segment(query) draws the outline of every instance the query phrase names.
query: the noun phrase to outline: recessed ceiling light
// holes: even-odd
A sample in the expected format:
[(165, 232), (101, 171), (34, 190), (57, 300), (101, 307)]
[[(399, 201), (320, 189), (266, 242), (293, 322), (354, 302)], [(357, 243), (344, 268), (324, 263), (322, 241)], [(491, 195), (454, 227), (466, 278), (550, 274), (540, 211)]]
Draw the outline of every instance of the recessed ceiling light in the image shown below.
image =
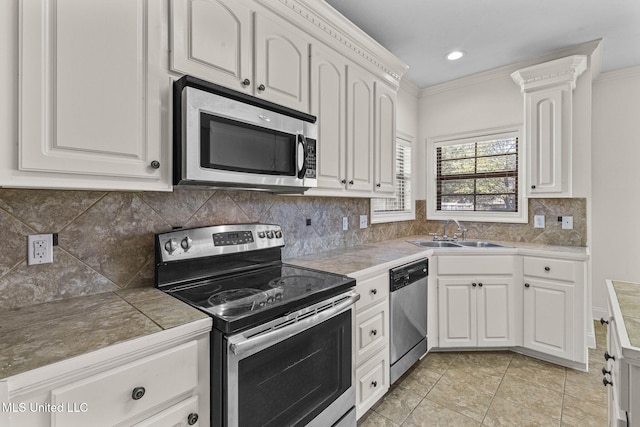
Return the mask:
[(461, 58), (465, 55), (465, 52), (460, 50), (455, 50), (457, 51), (453, 51), (446, 55), (446, 58), (451, 61), (457, 60)]

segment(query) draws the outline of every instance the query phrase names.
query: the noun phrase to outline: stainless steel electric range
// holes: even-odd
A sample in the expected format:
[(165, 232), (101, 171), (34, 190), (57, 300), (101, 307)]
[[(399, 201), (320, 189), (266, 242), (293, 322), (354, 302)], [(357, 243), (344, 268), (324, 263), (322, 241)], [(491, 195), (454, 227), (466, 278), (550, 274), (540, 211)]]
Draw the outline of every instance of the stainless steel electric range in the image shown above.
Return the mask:
[(352, 327), (353, 305), (359, 296), (354, 290), (355, 280), (346, 276), (290, 265), (282, 262), (281, 254), (284, 238), (281, 226), (269, 224), (236, 224), (177, 230), (156, 235), (156, 254), (155, 283), (158, 288), (212, 316), (213, 326), (211, 337), (211, 425), (215, 427), (288, 426), (355, 427), (355, 388), (352, 382)]

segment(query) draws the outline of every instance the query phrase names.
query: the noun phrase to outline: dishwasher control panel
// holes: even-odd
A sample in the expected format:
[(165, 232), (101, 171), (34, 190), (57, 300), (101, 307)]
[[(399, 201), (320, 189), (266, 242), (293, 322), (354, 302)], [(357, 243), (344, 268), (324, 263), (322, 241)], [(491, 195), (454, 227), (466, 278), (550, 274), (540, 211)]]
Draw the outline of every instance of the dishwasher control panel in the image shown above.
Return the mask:
[(424, 259), (397, 267), (390, 270), (390, 291), (392, 292), (404, 287), (421, 279), (428, 275), (428, 259)]

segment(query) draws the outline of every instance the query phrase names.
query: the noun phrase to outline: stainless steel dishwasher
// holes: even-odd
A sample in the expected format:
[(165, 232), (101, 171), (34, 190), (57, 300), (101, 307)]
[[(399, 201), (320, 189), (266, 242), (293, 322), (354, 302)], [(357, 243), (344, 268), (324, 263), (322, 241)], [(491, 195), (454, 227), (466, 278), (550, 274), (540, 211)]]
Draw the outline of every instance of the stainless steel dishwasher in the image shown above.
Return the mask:
[(423, 259), (412, 263), (400, 266), (390, 270), (390, 339), (391, 343), (390, 358), (390, 379), (391, 385), (427, 352), (427, 291), (428, 259)]

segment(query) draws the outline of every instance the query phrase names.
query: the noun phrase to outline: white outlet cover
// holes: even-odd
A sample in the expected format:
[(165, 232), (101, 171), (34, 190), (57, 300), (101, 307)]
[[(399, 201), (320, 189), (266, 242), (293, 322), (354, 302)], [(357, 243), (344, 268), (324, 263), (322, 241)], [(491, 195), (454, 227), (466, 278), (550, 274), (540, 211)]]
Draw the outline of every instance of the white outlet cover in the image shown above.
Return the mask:
[(366, 228), (367, 228), (367, 222), (368, 218), (367, 215), (360, 215), (359, 226), (361, 229)]
[(534, 228), (545, 228), (545, 216), (543, 215), (534, 215)]
[(37, 235), (28, 235), (28, 265), (51, 263), (53, 262), (53, 234), (41, 234)]
[(573, 216), (563, 216), (562, 219), (562, 229), (566, 229), (569, 230), (573, 229)]
[(348, 217), (343, 217), (342, 228), (343, 231), (347, 231), (348, 229)]

